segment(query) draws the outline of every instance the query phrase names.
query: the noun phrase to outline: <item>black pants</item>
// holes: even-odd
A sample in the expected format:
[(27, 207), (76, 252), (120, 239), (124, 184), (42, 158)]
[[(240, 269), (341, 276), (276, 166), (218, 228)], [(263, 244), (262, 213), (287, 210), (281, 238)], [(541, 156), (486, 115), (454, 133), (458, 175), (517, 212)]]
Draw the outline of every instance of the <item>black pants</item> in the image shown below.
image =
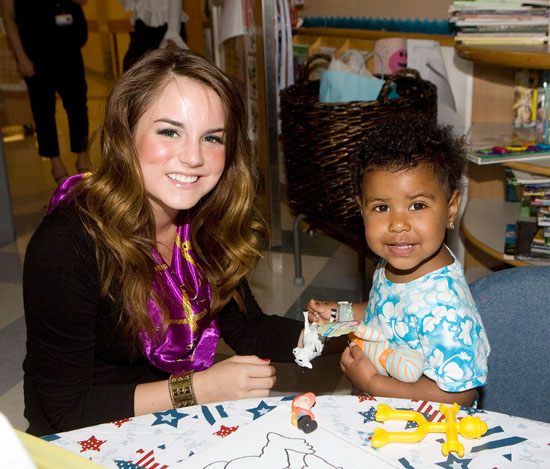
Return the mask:
[(85, 78), (83, 60), (80, 50), (74, 49), (68, 52), (60, 53), (48, 60), (38, 60), (34, 62), (35, 68), (35, 76), (25, 79), (27, 84), (31, 107), (36, 128), (39, 155), (52, 158), (60, 155), (55, 117), (56, 91), (60, 96), (68, 117), (70, 138), (70, 150), (75, 154), (86, 150), (88, 137), (87, 86)]
[[(150, 27), (140, 20), (136, 20), (134, 27), (134, 31), (130, 32), (130, 42), (128, 50), (123, 59), (123, 72), (127, 70), (149, 50), (157, 49), (162, 41), (167, 30), (167, 25), (156, 27)], [(181, 22), (180, 35), (185, 42), (186, 39), (185, 23)]]

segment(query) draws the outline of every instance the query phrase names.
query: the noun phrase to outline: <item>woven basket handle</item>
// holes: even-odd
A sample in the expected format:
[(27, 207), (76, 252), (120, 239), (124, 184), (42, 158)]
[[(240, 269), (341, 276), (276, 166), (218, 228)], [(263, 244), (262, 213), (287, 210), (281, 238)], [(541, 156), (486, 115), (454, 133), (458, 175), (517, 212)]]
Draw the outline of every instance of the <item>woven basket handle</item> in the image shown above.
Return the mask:
[(302, 66), (298, 80), (298, 84), (303, 84), (308, 81), (309, 76), (311, 69), (311, 67), (315, 61), (319, 60), (323, 60), (330, 64), (331, 58), (328, 54), (318, 53), (320, 54), (315, 54), (307, 58), (307, 59), (304, 63), (303, 68)]
[(413, 94), (423, 94), (427, 86), (417, 70), (408, 68), (404, 68), (395, 72), (392, 75), (388, 76), (382, 88), (379, 93), (377, 100), (382, 103), (387, 105), (390, 100), (389, 95), (392, 89), (391, 86), (394, 82), (398, 87), (398, 92), (400, 96)]

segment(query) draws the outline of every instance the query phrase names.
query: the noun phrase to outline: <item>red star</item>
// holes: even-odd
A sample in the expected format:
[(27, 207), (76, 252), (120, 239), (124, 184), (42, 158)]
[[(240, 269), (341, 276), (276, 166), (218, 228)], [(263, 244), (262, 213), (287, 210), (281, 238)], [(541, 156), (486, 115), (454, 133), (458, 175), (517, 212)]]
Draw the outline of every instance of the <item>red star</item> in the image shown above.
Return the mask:
[(119, 420), (117, 420), (110, 423), (112, 423), (118, 427), (120, 428), (122, 425), (123, 424), (128, 422), (132, 420), (133, 419), (127, 418)]
[(367, 395), (358, 395), (359, 402), (370, 401), (376, 401), (375, 397), (374, 397)]
[(79, 443), (82, 447), (81, 452), (88, 450), (100, 451), (99, 447), (107, 441), (105, 440), (97, 440), (95, 436), (93, 434), (88, 440), (78, 441), (78, 445)]
[(224, 438), (234, 432), (239, 428), (239, 426), (231, 427), (227, 427), (223, 425), (221, 425), (220, 430), (219, 430), (216, 432), (214, 434)]

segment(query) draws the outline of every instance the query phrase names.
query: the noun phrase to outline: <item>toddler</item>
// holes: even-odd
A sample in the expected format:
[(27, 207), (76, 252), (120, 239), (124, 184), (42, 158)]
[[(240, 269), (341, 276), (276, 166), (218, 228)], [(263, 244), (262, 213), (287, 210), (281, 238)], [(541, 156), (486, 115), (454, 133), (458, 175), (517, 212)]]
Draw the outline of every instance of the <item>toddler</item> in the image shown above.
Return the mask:
[[(372, 343), (358, 347), (354, 340), (341, 356), (341, 367), (355, 388), (370, 395), (416, 399), (471, 405), (475, 397), (477, 386), (485, 385), (487, 376), (487, 359), (490, 349), (484, 327), (469, 290), (461, 264), (445, 244), (446, 229), (453, 229), (461, 199), (461, 184), (466, 158), (463, 140), (453, 137), (450, 127), (440, 127), (423, 117), (407, 115), (389, 120), (378, 128), (370, 131), (354, 155), (354, 183), (364, 223), (366, 240), (371, 250), (381, 258), (374, 274), (373, 283), (367, 304), (309, 300), (308, 306), (310, 321), (329, 320), (331, 311), (338, 308), (338, 321), (354, 319), (364, 321), (364, 327), (355, 333), (359, 339), (368, 339), (374, 330), (378, 335), (375, 341), (384, 343), (384, 350), (372, 356)], [(402, 350), (413, 356), (413, 365), (421, 367), (421, 372), (412, 380), (399, 379), (404, 373), (390, 373), (379, 360), (395, 350)]]

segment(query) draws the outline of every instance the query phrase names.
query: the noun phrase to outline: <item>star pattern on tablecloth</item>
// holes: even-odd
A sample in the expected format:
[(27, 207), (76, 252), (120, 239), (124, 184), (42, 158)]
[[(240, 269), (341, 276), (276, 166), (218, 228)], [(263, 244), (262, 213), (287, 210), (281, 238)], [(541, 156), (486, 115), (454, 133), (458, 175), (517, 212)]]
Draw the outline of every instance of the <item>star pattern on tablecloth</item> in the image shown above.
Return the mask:
[(141, 467), (132, 462), (128, 461), (118, 460), (114, 461), (118, 469), (142, 469)]
[(366, 395), (357, 395), (359, 402), (370, 401), (376, 401), (376, 398), (372, 396)]
[(224, 438), (234, 432), (240, 427), (238, 426), (230, 427), (224, 426), (226, 425), (221, 425), (220, 430), (219, 430), (213, 434), (217, 435), (223, 438)]
[(482, 414), (486, 414), (486, 411), (485, 411), (481, 409), (470, 407), (462, 407), (461, 405), (460, 410), (461, 410), (465, 412), (469, 415)]
[(363, 412), (364, 411), (360, 411), (359, 414), (364, 418), (363, 423), (366, 423), (376, 421), (375, 418), (377, 410), (376, 408), (372, 407), (367, 411)]
[(469, 465), (473, 458), (466, 459), (462, 459), (456, 456), (452, 453), (448, 453), (447, 461), (440, 462), (435, 465), (448, 469), (467, 469)]
[(133, 419), (129, 418), (125, 418), (123, 419), (117, 420), (110, 422), (115, 425), (119, 428), (125, 423), (129, 422)]
[(357, 432), (361, 440), (362, 447), (363, 446), (371, 446), (371, 441), (373, 434), (373, 432), (367, 432), (359, 431)]
[(157, 419), (151, 424), (152, 426), (166, 424), (171, 426), (177, 428), (179, 420), (190, 414), (187, 414), (178, 412), (176, 409), (171, 409), (161, 412), (154, 412), (153, 414)]
[(408, 420), (405, 426), (405, 430), (413, 429), (418, 427), (418, 424), (414, 421), (410, 420)]
[(260, 417), (266, 414), (275, 408), (277, 407), (275, 406), (271, 406), (266, 403), (262, 400), (258, 405), (257, 407), (245, 410), (253, 414), (253, 420), (255, 420)]
[(107, 441), (105, 440), (99, 440), (93, 435), (87, 440), (78, 441), (77, 443), (81, 445), (81, 449), (82, 448), (80, 452), (83, 452), (89, 450), (100, 452), (100, 447)]

